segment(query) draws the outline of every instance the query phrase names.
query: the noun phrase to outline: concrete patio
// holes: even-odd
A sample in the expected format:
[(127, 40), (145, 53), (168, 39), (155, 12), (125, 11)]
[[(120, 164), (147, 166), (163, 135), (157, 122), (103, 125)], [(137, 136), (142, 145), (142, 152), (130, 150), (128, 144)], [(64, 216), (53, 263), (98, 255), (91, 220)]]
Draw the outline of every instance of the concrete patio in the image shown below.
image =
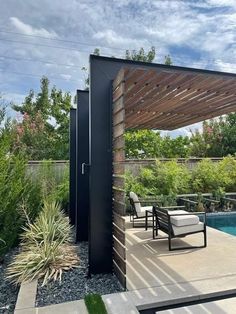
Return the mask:
[[(127, 258), (127, 288), (132, 294), (133, 303), (140, 309), (145, 309), (149, 306), (160, 306), (188, 301), (229, 294), (236, 292), (236, 270), (235, 266), (236, 256), (236, 237), (227, 234), (208, 227), (207, 229), (208, 239), (208, 248), (176, 251), (169, 252), (167, 240), (152, 240), (152, 232), (139, 228), (130, 228), (130, 224), (127, 222), (126, 236)], [(201, 233), (194, 235), (188, 236), (183, 240), (175, 239), (173, 243), (177, 245), (183, 245), (185, 243), (189, 245), (199, 245), (203, 242)]]

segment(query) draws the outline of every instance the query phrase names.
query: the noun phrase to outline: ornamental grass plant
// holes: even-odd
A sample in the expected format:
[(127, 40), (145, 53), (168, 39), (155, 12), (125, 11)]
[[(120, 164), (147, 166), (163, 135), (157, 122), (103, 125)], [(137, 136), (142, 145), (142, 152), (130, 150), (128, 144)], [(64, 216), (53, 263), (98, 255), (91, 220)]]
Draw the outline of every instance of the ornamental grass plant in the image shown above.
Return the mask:
[(72, 244), (72, 230), (68, 219), (65, 214), (61, 211), (60, 206), (57, 202), (45, 201), (42, 210), (34, 223), (28, 223), (21, 237), (21, 249), (19, 254), (15, 256), (7, 271), (7, 277), (17, 284), (36, 279), (42, 278), (42, 285), (44, 285), (51, 279), (57, 280), (57, 279), (61, 280), (62, 272), (78, 266), (79, 260), (76, 249)]

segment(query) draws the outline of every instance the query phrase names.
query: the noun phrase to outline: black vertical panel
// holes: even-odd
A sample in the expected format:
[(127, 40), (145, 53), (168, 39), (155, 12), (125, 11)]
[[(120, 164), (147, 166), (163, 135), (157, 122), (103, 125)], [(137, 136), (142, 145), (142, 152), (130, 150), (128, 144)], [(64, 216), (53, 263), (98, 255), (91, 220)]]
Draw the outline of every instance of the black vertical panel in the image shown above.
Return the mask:
[[(99, 273), (112, 272), (112, 118), (111, 114), (112, 110), (112, 100), (111, 95), (112, 81), (107, 78), (106, 74), (90, 60), (90, 114), (89, 118), (90, 132), (90, 162), (91, 166), (90, 173), (90, 206), (89, 251), (89, 271), (94, 274)], [(104, 98), (97, 97), (101, 92)]]
[(89, 205), (89, 92), (85, 91), (77, 90), (77, 115), (76, 119), (77, 125), (77, 203), (76, 226), (76, 241), (88, 241), (88, 227)]
[[(112, 58), (106, 58), (92, 55), (90, 58), (90, 88), (89, 111), (89, 125), (90, 135), (89, 139), (90, 175), (90, 208), (89, 231), (89, 271), (92, 273), (112, 272), (112, 248), (113, 244), (112, 239), (112, 92), (111, 94), (112, 83), (119, 71), (124, 66), (128, 67), (133, 65), (132, 61), (123, 60)], [(138, 67), (143, 63), (137, 62)]]
[(71, 224), (75, 225), (76, 207), (76, 109), (70, 109), (70, 170), (69, 168), (70, 175), (69, 186), (70, 184), (69, 193), (69, 216)]

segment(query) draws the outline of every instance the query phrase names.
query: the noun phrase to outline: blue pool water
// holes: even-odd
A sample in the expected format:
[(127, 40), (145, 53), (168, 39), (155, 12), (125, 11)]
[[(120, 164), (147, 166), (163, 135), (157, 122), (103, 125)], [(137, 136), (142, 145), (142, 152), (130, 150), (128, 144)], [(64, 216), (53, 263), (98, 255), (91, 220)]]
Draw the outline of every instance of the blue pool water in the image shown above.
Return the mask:
[(214, 228), (229, 234), (236, 236), (236, 213), (234, 212), (235, 213), (224, 214), (226, 215), (218, 214), (213, 214), (207, 215), (207, 225)]

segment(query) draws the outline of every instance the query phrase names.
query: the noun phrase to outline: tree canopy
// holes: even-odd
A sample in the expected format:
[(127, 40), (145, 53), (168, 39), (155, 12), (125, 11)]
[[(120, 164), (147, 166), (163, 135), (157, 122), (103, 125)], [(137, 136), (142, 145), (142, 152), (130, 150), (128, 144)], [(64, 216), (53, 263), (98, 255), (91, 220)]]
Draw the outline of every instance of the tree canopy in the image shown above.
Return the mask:
[(69, 159), (69, 113), (71, 106), (71, 97), (70, 93), (63, 93), (61, 89), (57, 89), (54, 85), (50, 90), (48, 78), (44, 77), (41, 80), (40, 92), (35, 93), (32, 89), (26, 97), (22, 105), (13, 105), (12, 108), (23, 115), (21, 121), (15, 121), (15, 128), (14, 130), (15, 140), (13, 144), (15, 149), (22, 150), (26, 153), (29, 159)]

